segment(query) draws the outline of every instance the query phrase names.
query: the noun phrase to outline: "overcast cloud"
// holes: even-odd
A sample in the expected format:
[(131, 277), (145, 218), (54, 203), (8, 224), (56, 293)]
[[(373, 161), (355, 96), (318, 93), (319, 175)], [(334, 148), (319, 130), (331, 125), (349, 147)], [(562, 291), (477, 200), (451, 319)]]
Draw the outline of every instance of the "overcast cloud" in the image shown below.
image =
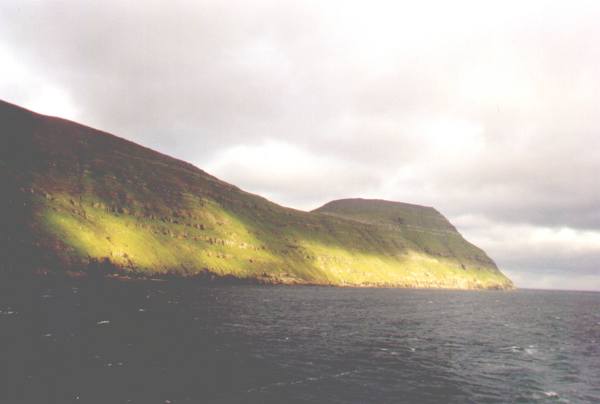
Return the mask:
[(45, 113), (66, 117), (122, 136), (191, 162), (225, 180), (289, 206), (309, 210), (338, 197), (375, 197), (434, 206), (454, 222), (468, 239), (483, 247), (521, 287), (600, 289), (600, 155), (600, 3), (596, 1), (452, 1), (391, 2), (317, 1), (97, 1), (16, 1), (0, 3), (0, 98)]

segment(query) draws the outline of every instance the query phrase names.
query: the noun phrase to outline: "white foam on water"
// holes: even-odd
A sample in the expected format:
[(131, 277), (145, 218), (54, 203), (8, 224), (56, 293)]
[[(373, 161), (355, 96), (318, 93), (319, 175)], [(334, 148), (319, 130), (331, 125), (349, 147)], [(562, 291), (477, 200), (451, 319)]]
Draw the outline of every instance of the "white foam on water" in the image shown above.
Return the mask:
[(296, 385), (327, 379), (344, 377), (353, 373), (358, 373), (358, 368), (353, 370), (345, 371), (333, 374), (326, 374), (318, 376), (312, 376), (287, 382), (277, 382), (266, 385), (260, 387), (256, 387), (246, 390), (247, 393), (262, 391), (265, 391), (274, 388)]
[(527, 350), (531, 351), (531, 348), (524, 348), (520, 346), (514, 345), (512, 346), (511, 346), (500, 348), (500, 351), (507, 352), (515, 353), (522, 352), (531, 353)]

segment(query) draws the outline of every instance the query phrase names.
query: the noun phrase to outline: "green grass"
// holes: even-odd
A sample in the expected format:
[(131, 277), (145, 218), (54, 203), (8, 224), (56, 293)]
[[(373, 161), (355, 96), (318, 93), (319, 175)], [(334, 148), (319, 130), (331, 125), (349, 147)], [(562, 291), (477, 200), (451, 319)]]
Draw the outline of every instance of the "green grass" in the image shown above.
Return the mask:
[[(294, 222), (294, 215), (285, 215), (280, 223), (264, 217), (259, 221), (255, 215), (235, 216), (212, 201), (187, 199), (188, 219), (181, 218), (170, 220), (151, 218), (128, 213), (113, 213), (87, 197), (83, 203), (71, 204), (69, 195), (56, 195), (42, 211), (45, 231), (65, 244), (64, 253), (70, 254), (70, 262), (84, 263), (107, 259), (125, 271), (152, 275), (173, 273), (188, 277), (205, 270), (218, 275), (231, 275), (239, 278), (260, 279), (271, 282), (328, 284), (335, 285), (360, 286), (450, 287), (459, 288), (494, 287), (506, 284), (503, 276), (492, 268), (472, 266), (468, 267), (453, 258), (428, 254), (415, 247), (398, 248), (397, 243), (404, 239), (406, 245), (410, 245), (408, 235), (400, 233), (381, 236), (373, 226), (339, 220), (316, 214), (302, 226)], [(431, 251), (436, 236), (432, 236), (426, 244)]]
[(8, 135), (3, 135), (0, 146), (15, 148), (13, 139), (19, 139), (18, 148), (26, 147), (36, 158), (29, 163), (10, 158), (10, 153), (0, 154), (0, 165), (13, 183), (18, 202), (27, 208), (21, 228), (26, 234), (19, 248), (30, 248), (34, 264), (78, 272), (97, 261), (109, 261), (122, 272), (154, 276), (167, 273), (188, 276), (206, 273), (276, 283), (307, 283), (335, 285), (470, 288), (507, 288), (513, 286), (483, 251), (466, 241), (444, 217), (432, 208), (381, 201), (349, 200), (333, 202), (314, 212), (304, 212), (282, 207), (217, 179), (190, 165), (110, 135), (66, 121), (43, 117), (16, 110), (19, 119)]

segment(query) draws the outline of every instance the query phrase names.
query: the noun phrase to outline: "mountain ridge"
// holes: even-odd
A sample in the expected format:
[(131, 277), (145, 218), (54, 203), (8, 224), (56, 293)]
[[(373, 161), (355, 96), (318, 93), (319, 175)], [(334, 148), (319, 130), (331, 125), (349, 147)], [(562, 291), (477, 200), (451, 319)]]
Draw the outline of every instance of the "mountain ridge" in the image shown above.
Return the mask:
[(40, 272), (86, 272), (93, 268), (109, 269), (131, 275), (231, 278), (269, 283), (359, 286), (437, 287), (470, 289), (483, 288), (511, 289), (512, 284), (484, 252), (465, 240), (447, 220), (432, 207), (378, 200), (365, 201), (372, 209), (349, 212), (345, 202), (333, 201), (311, 212), (284, 207), (218, 179), (193, 165), (103, 131), (56, 117), (47, 117), (8, 103), (0, 102), (0, 120), (4, 127), (0, 142), (0, 181), (8, 196), (0, 206), (3, 231), (0, 235), (0, 259), (5, 271), (20, 271), (25, 267)]

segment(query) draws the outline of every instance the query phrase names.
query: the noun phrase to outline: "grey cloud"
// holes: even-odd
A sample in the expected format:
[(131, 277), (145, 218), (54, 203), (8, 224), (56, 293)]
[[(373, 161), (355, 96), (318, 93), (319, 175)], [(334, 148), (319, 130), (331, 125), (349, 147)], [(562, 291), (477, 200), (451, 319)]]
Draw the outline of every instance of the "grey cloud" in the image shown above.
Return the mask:
[[(108, 6), (103, 2), (80, 4), (65, 2), (39, 4), (31, 3), (24, 7), (19, 3), (5, 11), (4, 36), (11, 39), (12, 50), (21, 58), (38, 67), (40, 72), (69, 89), (82, 108), (84, 119), (91, 124), (132, 137), (143, 142), (164, 146), (162, 137), (164, 133), (177, 133), (177, 137), (191, 141), (187, 148), (176, 148), (177, 155), (189, 159), (197, 156), (185, 152), (207, 144), (209, 150), (248, 136), (257, 136), (281, 132), (285, 125), (275, 122), (285, 115), (284, 105), (293, 95), (291, 72), (285, 72), (286, 56), (277, 42), (294, 35), (293, 27), (304, 22), (285, 15), (272, 19), (273, 25), (264, 27), (255, 12), (241, 9), (235, 13), (216, 3), (197, 5), (179, 2), (165, 7), (157, 3), (145, 3), (143, 7), (133, 7), (128, 3), (116, 2)], [(273, 60), (268, 47), (274, 52), (282, 52), (281, 60), (261, 65), (262, 60)], [(266, 51), (259, 47), (265, 43)]]
[[(78, 120), (192, 162), (242, 187), (299, 208), (315, 207), (329, 199), (347, 196), (382, 197), (435, 206), (452, 217), (469, 213), (489, 218), (491, 226), (531, 226), (600, 230), (599, 158), (600, 70), (599, 26), (600, 6), (597, 2), (504, 2), (492, 4), (473, 1), (427, 2), (296, 2), (266, 1), (241, 2), (130, 2), (8, 1), (0, 4), (0, 50), (6, 49), (29, 71), (29, 78), (16, 83), (0, 79), (0, 90), (16, 104), (32, 98), (43, 81), (65, 90), (79, 110)], [(585, 274), (593, 272), (597, 254), (558, 257), (547, 251), (518, 253), (507, 244), (491, 249), (507, 267), (542, 268), (554, 262)], [(286, 175), (272, 177), (256, 156), (266, 151), (260, 147), (275, 143), (288, 145), (297, 158), (278, 161)], [(253, 158), (233, 157), (242, 145), (256, 154)]]
[[(534, 286), (543, 287), (559, 288), (568, 286), (572, 289), (588, 289), (600, 280), (600, 231), (578, 230), (565, 227), (559, 228), (496, 222), (484, 216), (463, 215), (465, 216), (450, 217), (460, 230), (495, 259), (501, 268), (512, 274), (517, 274), (514, 279), (521, 288)], [(589, 280), (594, 281), (590, 285)]]
[[(371, 168), (346, 161), (318, 155), (304, 149), (286, 143), (270, 141), (253, 145), (240, 145), (227, 150), (222, 154), (217, 154), (207, 165), (208, 171), (220, 173), (220, 177), (235, 184), (243, 184), (244, 189), (250, 189), (278, 202), (309, 210), (322, 204), (323, 199), (330, 200), (346, 197), (348, 193), (355, 194), (376, 191), (380, 184), (380, 178)], [(328, 181), (322, 181), (323, 175), (327, 175)]]

